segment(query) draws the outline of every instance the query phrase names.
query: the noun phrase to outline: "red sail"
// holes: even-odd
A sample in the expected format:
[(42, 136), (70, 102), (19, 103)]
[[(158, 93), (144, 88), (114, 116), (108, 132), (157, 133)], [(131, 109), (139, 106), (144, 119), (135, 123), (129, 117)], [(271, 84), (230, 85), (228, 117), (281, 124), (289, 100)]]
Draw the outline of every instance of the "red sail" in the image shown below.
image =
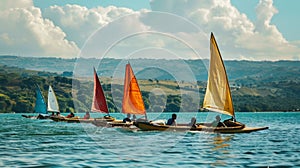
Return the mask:
[(91, 111), (96, 112), (108, 113), (108, 109), (104, 93), (100, 82), (95, 69), (94, 67), (94, 87), (93, 100), (92, 104)]
[(126, 66), (125, 78), (124, 83), (124, 92), (122, 106), (122, 112), (125, 113), (134, 114), (138, 114), (142, 115), (146, 114), (146, 110), (145, 109), (144, 104), (139, 87), (138, 83), (131, 67), (129, 63)]

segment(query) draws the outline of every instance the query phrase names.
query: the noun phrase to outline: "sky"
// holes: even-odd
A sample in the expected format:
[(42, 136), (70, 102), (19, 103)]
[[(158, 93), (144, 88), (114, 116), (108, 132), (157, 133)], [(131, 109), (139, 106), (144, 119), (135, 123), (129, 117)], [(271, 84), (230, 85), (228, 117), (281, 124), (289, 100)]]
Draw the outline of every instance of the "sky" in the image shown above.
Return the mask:
[(300, 5), (300, 1), (291, 0), (181, 0), (60, 0), (0, 0), (0, 55), (10, 55), (40, 57), (59, 57), (64, 58), (89, 57), (138, 58), (191, 59), (209, 58), (209, 35), (213, 32), (224, 60), (267, 60), (271, 61), (282, 60), (300, 60), (300, 23), (298, 18), (300, 11), (296, 9)]

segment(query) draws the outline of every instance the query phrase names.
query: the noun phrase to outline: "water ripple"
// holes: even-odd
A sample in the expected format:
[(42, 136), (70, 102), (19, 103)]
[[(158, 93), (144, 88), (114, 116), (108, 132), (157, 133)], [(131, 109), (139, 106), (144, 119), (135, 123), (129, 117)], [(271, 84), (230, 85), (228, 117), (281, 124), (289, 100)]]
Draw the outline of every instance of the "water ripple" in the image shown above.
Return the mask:
[[(242, 122), (255, 125), (270, 126), (269, 130), (245, 134), (229, 134), (201, 133), (161, 132), (130, 132), (119, 129), (111, 128), (102, 129), (89, 124), (81, 124), (59, 123), (48, 120), (34, 120), (22, 118), (18, 115), (8, 114), (0, 114), (0, 121), (2, 125), (0, 131), (0, 167), (300, 167), (300, 157), (299, 136), (300, 130), (299, 121), (300, 115), (297, 113), (265, 113), (257, 114), (246, 113), (244, 114), (238, 114)], [(200, 115), (199, 120), (206, 117)], [(182, 114), (177, 117), (184, 117)], [(185, 121), (189, 121), (188, 117)]]

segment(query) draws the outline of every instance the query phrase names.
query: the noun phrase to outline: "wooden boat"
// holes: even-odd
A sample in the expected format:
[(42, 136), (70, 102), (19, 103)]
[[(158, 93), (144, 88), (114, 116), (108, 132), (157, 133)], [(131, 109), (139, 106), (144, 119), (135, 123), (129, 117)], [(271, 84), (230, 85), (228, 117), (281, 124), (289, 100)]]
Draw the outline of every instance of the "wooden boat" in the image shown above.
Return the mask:
[(217, 132), (224, 133), (237, 130), (242, 130), (244, 126), (243, 125), (239, 126), (229, 127), (210, 127), (198, 124), (196, 127), (189, 126), (188, 124), (178, 124), (175, 126), (165, 125), (153, 124), (150, 122), (144, 121), (142, 122), (135, 122), (136, 126), (142, 130), (147, 131), (151, 130), (152, 132), (153, 130), (160, 131), (202, 131), (213, 132)]
[(128, 122), (124, 123), (123, 120), (111, 120), (113, 121), (105, 120), (95, 120), (91, 123), (94, 125), (98, 127), (129, 127), (133, 125), (133, 122)]
[[(213, 33), (211, 33), (210, 44), (210, 54), (211, 52), (210, 61), (210, 65), (207, 86), (206, 91), (203, 103), (203, 108), (204, 108), (210, 111), (219, 113), (231, 116), (233, 120), (227, 120), (227, 128), (230, 128), (231, 126), (236, 124), (241, 125), (241, 123), (237, 122), (236, 123), (236, 119), (232, 99), (230, 88), (226, 71), (217, 43), (214, 37)], [(245, 126), (241, 130), (229, 131), (230, 133), (249, 132), (257, 131), (262, 130), (268, 129), (268, 127), (249, 128)]]
[[(144, 104), (139, 86), (136, 78), (132, 69), (131, 65), (129, 63), (127, 64), (126, 65), (125, 71), (124, 86), (123, 94), (122, 107), (122, 113), (126, 114), (139, 115), (145, 115), (145, 118), (147, 118)], [(114, 121), (106, 123), (102, 121), (100, 122), (93, 122), (94, 125), (98, 126), (119, 127), (128, 127), (133, 125), (133, 122), (125, 122), (118, 120), (119, 121)]]
[(186, 124), (179, 124), (176, 126), (163, 125), (153, 124), (152, 123), (147, 121), (142, 121), (144, 122), (135, 122), (135, 124), (140, 130), (145, 131), (203, 131), (207, 132), (226, 133), (248, 133), (261, 130), (267, 129), (267, 127), (246, 127), (243, 125), (239, 126), (227, 127), (211, 127), (203, 125), (197, 124), (197, 126), (196, 127), (192, 127)]
[(72, 118), (68, 118), (59, 116), (51, 116), (51, 118), (53, 121), (60, 122), (77, 123), (94, 123), (95, 121), (100, 123), (101, 122), (103, 126), (107, 124), (103, 124), (105, 123), (115, 121), (115, 118), (114, 118), (110, 116), (105, 116), (102, 118), (93, 118), (87, 119), (81, 118), (77, 116)]
[(57, 122), (61, 122), (78, 123), (94, 123), (101, 122), (99, 123), (107, 122), (111, 122), (115, 120), (115, 118), (111, 117), (109, 114), (107, 105), (104, 93), (100, 82), (97, 74), (95, 68), (94, 69), (94, 80), (93, 99), (91, 109), (92, 112), (97, 112), (104, 113), (108, 114), (103, 117), (99, 118), (92, 118), (84, 119), (86, 118), (81, 118), (77, 116), (70, 118), (65, 117), (61, 116), (51, 116), (51, 119)]
[(203, 104), (203, 108), (215, 112), (232, 116), (232, 120), (227, 120), (224, 127), (216, 127), (210, 126), (210, 123), (200, 123), (193, 127), (186, 125), (179, 125), (175, 126), (163, 125), (154, 124), (150, 122), (136, 122), (135, 125), (142, 130), (147, 131), (155, 130), (160, 131), (172, 130), (181, 131), (205, 131), (209, 132), (230, 133), (247, 133), (255, 131), (264, 130), (269, 128), (267, 127), (247, 127), (243, 124), (236, 122), (234, 110), (232, 100), (231, 93), (228, 80), (225, 67), (219, 50), (215, 39), (213, 33), (211, 33), (210, 44), (210, 54), (211, 52), (210, 61), (210, 65), (207, 85), (206, 92)]

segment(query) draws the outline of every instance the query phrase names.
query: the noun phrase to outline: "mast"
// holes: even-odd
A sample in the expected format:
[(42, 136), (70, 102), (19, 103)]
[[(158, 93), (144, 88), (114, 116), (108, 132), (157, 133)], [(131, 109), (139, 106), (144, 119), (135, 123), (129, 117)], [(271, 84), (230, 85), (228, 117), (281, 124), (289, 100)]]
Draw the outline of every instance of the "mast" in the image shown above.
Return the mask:
[(146, 120), (147, 118), (147, 117), (143, 99), (142, 98), (141, 92), (136, 78), (130, 64), (126, 64), (125, 74), (124, 85), (124, 91), (122, 105), (122, 113), (129, 114), (134, 114), (145, 115)]
[(93, 99), (91, 109), (91, 111), (97, 112), (106, 113), (109, 115), (109, 113), (105, 97), (102, 87), (100, 82), (96, 71), (94, 67), (94, 84), (93, 95)]
[(235, 118), (234, 108), (233, 107), (232, 98), (226, 71), (217, 43), (214, 37), (213, 33), (211, 33), (210, 44), (210, 63), (208, 79), (206, 91), (203, 104), (203, 107), (209, 110), (217, 112), (224, 114), (229, 115)]

